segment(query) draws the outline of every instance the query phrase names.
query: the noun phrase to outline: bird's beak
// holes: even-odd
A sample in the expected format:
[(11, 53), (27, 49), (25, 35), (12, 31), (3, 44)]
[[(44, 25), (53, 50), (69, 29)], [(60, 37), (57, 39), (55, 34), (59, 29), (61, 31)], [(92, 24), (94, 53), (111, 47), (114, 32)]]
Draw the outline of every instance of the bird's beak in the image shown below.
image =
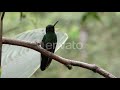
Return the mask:
[(60, 21), (58, 21), (52, 26), (54, 26)]

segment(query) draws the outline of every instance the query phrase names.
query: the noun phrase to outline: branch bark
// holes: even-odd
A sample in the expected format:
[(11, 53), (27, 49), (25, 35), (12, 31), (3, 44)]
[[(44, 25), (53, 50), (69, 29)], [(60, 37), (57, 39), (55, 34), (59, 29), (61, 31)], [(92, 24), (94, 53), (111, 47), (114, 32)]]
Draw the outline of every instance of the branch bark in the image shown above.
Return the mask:
[(57, 55), (54, 54), (46, 50), (39, 46), (38, 47), (38, 43), (32, 43), (18, 40), (12, 39), (3, 38), (2, 41), (3, 44), (7, 44), (20, 46), (32, 49), (41, 53), (59, 62), (67, 66), (76, 66), (81, 67), (86, 69), (91, 70), (94, 72), (99, 74), (105, 77), (106, 78), (116, 78), (116, 77), (107, 71), (103, 69), (102, 68), (97, 66), (98, 65), (92, 64), (90, 64), (78, 61), (66, 59)]

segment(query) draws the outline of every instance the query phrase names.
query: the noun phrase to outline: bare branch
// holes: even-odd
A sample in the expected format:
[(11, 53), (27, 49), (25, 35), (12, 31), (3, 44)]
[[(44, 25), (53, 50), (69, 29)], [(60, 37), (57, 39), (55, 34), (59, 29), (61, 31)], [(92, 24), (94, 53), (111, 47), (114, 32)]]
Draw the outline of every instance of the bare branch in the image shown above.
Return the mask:
[(34, 43), (27, 42), (18, 40), (11, 39), (3, 38), (2, 43), (5, 44), (15, 45), (29, 48), (39, 52), (57, 61), (67, 66), (76, 66), (88, 69), (88, 70), (92, 70), (92, 71), (101, 75), (107, 78), (117, 78), (115, 76), (101, 68), (102, 67), (99, 67), (94, 64), (90, 64), (78, 61), (66, 59), (57, 55), (54, 54), (46, 50), (41, 47), (38, 46), (38, 44)]

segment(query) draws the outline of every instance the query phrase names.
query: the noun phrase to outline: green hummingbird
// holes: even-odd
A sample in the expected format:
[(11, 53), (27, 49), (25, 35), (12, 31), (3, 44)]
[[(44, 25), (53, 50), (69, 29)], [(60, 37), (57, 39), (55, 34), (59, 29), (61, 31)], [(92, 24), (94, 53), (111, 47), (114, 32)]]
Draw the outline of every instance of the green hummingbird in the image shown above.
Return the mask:
[[(43, 38), (41, 43), (41, 47), (47, 50), (48, 51), (52, 52), (53, 53), (54, 53), (57, 43), (57, 36), (55, 32), (55, 26), (58, 22), (58, 21), (53, 25), (48, 25), (46, 28), (46, 33)], [(41, 66), (40, 67), (41, 71), (47, 70), (46, 69), (46, 67), (47, 69), (50, 64), (52, 60), (52, 59), (42, 54), (41, 55)]]

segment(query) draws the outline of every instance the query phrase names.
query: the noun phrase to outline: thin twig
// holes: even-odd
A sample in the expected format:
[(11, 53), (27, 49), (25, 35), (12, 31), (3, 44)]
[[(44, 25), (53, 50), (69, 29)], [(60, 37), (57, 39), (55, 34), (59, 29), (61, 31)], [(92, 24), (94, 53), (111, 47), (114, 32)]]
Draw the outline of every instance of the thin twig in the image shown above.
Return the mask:
[(1, 20), (2, 22), (4, 17), (5, 13), (5, 12), (3, 12), (1, 16)]
[(2, 13), (1, 11), (0, 16), (1, 20), (0, 21), (0, 67), (1, 69), (1, 64), (2, 52), (2, 38), (3, 26), (3, 20), (5, 13), (5, 12)]
[(115, 76), (101, 68), (102, 67), (99, 67), (94, 64), (90, 64), (78, 61), (66, 59), (57, 55), (54, 54), (46, 50), (41, 47), (38, 47), (38, 44), (34, 43), (27, 42), (19, 40), (11, 39), (3, 38), (2, 43), (5, 44), (15, 45), (29, 48), (39, 52), (57, 61), (63, 64), (69, 66), (67, 65), (72, 66), (76, 66), (88, 69), (88, 70), (92, 70), (92, 71), (101, 75), (107, 78), (117, 78)]
[[(2, 52), (2, 23), (0, 19), (0, 68), (1, 68), (1, 58), (2, 54), (1, 56)], [(0, 18), (1, 18), (2, 13), (0, 11)]]

